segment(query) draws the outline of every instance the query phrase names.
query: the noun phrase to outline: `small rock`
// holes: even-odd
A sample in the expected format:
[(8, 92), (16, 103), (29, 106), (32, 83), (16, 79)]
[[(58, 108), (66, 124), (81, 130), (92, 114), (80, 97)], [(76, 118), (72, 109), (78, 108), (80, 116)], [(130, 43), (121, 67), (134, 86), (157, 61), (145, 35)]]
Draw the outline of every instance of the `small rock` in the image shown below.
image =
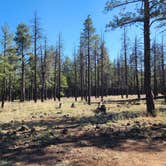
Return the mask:
[(96, 123), (95, 130), (97, 129), (100, 129), (100, 126), (97, 124)]
[(20, 131), (24, 131), (29, 130), (28, 126), (24, 125), (23, 125), (17, 130)]
[(44, 116), (42, 115), (40, 115), (40, 118), (44, 118)]
[(31, 133), (34, 133), (36, 131), (34, 127), (31, 128)]
[(68, 130), (69, 129), (65, 128), (60, 132), (63, 134), (67, 134)]

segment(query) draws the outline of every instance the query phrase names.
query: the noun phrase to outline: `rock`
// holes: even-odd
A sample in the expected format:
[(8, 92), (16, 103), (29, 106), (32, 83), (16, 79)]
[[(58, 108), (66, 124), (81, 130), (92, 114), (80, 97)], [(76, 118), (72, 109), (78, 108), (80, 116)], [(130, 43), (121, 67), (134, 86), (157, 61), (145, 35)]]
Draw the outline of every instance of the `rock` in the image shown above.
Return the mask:
[(42, 115), (40, 115), (40, 118), (44, 118), (44, 116)]
[(65, 128), (60, 132), (63, 134), (67, 134), (68, 130), (69, 129)]
[(97, 124), (96, 123), (95, 130), (100, 129), (100, 126)]
[(31, 128), (31, 133), (34, 133), (36, 131), (34, 127)]
[(54, 133), (51, 131), (49, 132), (50, 136), (54, 136)]
[(17, 130), (20, 131), (24, 131), (29, 130), (28, 126), (24, 125), (23, 125)]
[(147, 126), (147, 124), (148, 123), (144, 122), (143, 121), (142, 126), (146, 127), (144, 126)]

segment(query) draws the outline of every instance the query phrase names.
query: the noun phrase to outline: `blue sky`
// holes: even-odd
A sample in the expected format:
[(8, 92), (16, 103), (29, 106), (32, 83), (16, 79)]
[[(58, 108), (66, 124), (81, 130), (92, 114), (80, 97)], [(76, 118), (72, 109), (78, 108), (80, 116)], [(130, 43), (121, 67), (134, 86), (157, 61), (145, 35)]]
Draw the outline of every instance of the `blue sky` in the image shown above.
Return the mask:
[[(26, 24), (30, 25), (33, 17), (34, 11), (37, 11), (38, 15), (40, 18), (41, 26), (43, 29), (43, 33), (47, 36), (49, 44), (55, 45), (57, 40), (58, 33), (61, 32), (63, 36), (64, 51), (64, 55), (68, 55), (71, 56), (74, 48), (74, 46), (78, 46), (79, 38), (80, 33), (83, 27), (83, 23), (87, 16), (90, 14), (93, 20), (94, 26), (99, 34), (105, 30), (105, 26), (111, 18), (111, 14), (104, 14), (103, 12), (106, 0), (0, 0), (1, 4), (0, 9), (0, 25), (2, 25), (6, 22), (9, 26), (12, 32), (16, 32), (16, 26), (21, 22), (28, 23)], [(120, 39), (121, 39), (122, 32), (119, 28), (118, 30), (112, 31), (105, 33), (106, 45), (109, 51), (110, 57), (112, 59), (117, 56), (120, 51), (121, 43)], [(132, 28), (129, 30), (129, 34), (134, 36), (135, 33), (141, 32)]]

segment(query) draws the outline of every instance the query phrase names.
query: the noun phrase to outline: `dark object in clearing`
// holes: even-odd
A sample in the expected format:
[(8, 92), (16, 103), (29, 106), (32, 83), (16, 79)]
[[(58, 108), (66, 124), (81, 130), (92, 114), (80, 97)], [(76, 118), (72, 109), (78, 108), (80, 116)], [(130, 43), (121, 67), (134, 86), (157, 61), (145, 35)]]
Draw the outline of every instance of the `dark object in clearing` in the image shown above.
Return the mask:
[(22, 125), (19, 129), (18, 127), (18, 131), (24, 131), (29, 130), (28, 126), (24, 125)]
[(68, 130), (69, 129), (65, 128), (60, 132), (63, 134), (67, 134)]
[(63, 107), (62, 106), (62, 103), (59, 103), (59, 108)]
[(36, 131), (34, 127), (31, 128), (31, 133), (34, 133)]
[(100, 103), (99, 105), (95, 111), (95, 113), (101, 113), (106, 114), (106, 107), (103, 103), (100, 107)]
[(71, 108), (75, 108), (75, 103), (72, 103), (71, 106)]

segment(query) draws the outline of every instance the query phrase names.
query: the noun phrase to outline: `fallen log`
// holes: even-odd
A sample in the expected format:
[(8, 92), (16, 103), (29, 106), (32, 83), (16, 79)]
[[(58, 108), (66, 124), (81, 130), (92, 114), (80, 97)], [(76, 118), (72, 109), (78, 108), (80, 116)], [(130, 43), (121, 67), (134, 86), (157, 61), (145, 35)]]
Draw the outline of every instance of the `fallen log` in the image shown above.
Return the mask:
[[(118, 103), (124, 103), (128, 102), (128, 103), (132, 102), (143, 101), (147, 99), (145, 98), (139, 98), (141, 99), (136, 98), (134, 99), (120, 100), (111, 100), (103, 101), (103, 104)], [(154, 98), (154, 100), (161, 99), (165, 99), (166, 96), (158, 96)], [(91, 104), (97, 104), (100, 102), (91, 102)]]

